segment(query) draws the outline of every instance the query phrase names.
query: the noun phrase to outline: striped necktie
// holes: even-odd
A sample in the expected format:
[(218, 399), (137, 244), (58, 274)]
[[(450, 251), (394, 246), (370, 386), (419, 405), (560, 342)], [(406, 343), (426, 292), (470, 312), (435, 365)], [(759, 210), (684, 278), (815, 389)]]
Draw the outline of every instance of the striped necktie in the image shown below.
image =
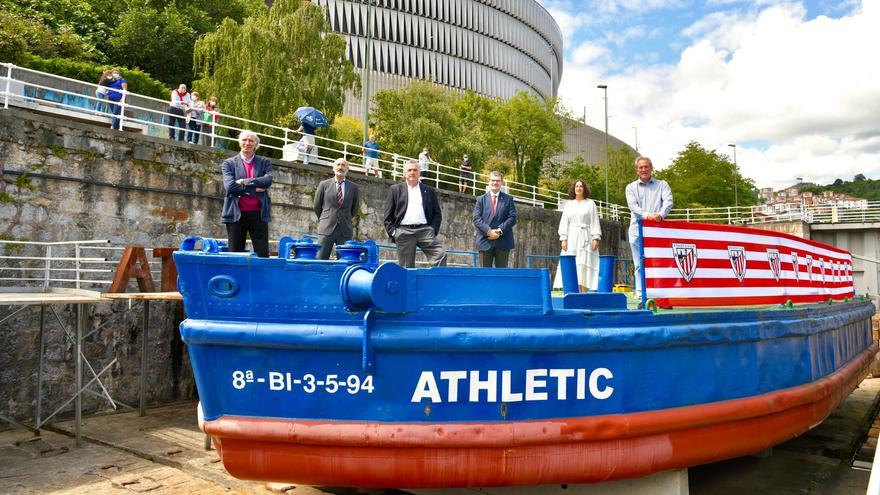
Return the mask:
[(336, 192), (336, 197), (338, 205), (339, 206), (341, 207), (343, 202), (343, 197), (342, 182), (337, 182), (336, 184), (337, 194)]

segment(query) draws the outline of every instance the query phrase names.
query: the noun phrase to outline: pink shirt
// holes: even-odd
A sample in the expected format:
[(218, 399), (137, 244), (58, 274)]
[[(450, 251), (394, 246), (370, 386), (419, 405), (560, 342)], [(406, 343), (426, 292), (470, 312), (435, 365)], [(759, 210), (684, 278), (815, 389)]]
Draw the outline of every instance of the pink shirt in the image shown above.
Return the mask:
[[(239, 205), (240, 211), (261, 211), (261, 200), (255, 195), (240, 195)], [(253, 157), (249, 162), (242, 157), (242, 161), (244, 166), (246, 177), (249, 179), (254, 178), (254, 172)]]

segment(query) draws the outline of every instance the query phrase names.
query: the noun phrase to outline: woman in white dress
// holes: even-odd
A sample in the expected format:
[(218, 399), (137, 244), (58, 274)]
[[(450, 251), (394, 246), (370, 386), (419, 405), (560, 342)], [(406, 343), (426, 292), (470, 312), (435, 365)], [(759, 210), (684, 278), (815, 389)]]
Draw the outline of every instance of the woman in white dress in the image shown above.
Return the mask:
[[(580, 291), (596, 290), (598, 286), (599, 252), (599, 241), (601, 237), (601, 227), (597, 209), (595, 203), (590, 199), (590, 188), (584, 180), (578, 178), (569, 190), (569, 200), (564, 206), (558, 230), (561, 246), (561, 255), (576, 255), (577, 278)], [(558, 267), (553, 287), (562, 287), (561, 274)]]

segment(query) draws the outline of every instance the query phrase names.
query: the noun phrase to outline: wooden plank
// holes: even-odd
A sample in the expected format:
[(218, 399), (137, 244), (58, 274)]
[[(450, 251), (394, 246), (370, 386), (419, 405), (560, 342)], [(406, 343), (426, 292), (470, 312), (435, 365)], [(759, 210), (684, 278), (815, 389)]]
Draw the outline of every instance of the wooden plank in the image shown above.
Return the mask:
[(89, 296), (80, 294), (58, 293), (0, 293), (0, 305), (33, 304), (69, 304), (96, 303), (101, 301), (100, 297)]
[(101, 299), (108, 300), (182, 300), (182, 297), (179, 292), (144, 292), (140, 293), (105, 293), (101, 294)]

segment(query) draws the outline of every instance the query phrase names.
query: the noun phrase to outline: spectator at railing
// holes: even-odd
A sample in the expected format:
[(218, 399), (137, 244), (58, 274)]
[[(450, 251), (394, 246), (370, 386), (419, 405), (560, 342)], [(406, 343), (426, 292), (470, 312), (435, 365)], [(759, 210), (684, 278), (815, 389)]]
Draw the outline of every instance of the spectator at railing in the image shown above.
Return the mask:
[(204, 102), (200, 100), (200, 96), (198, 92), (193, 91), (191, 94), (191, 102), (188, 111), (189, 116), (187, 141), (193, 144), (199, 144), (200, 134), (202, 131), (202, 123), (204, 118), (205, 108), (206, 108)]
[(301, 123), (301, 126), (297, 130), (302, 136), (301, 142), (304, 144), (301, 159), (305, 165), (310, 164), (310, 159), (313, 155), (312, 154), (314, 151), (314, 157), (317, 158), (317, 155), (315, 143), (315, 127), (307, 123)]
[(205, 140), (203, 144), (209, 146), (214, 146), (215, 143), (213, 142), (212, 137), (215, 131), (214, 127), (217, 123), (219, 119), (218, 115), (219, 111), (217, 105), (217, 97), (212, 95), (209, 99), (205, 109), (203, 121), (202, 130), (205, 136)]
[(420, 169), (420, 174), (423, 181), (429, 180), (432, 178), (430, 168), (432, 161), (428, 147), (424, 147), (422, 151), (418, 156), (418, 158)]
[(381, 177), (381, 172), (379, 168), (379, 152), (380, 146), (376, 139), (375, 134), (370, 134), (369, 140), (365, 142), (363, 146), (364, 160), (364, 169), (365, 175), (371, 175)]
[(97, 114), (103, 114), (109, 111), (108, 105), (105, 101), (107, 97), (108, 88), (113, 82), (111, 69), (107, 69), (102, 72), (98, 82), (99, 87), (96, 90), (96, 96), (98, 99), (95, 110)]
[(465, 193), (467, 188), (473, 185), (474, 177), (470, 160), (467, 154), (464, 154), (460, 166), (459, 193)]
[(180, 84), (177, 90), (171, 90), (170, 99), (170, 104), (168, 112), (171, 116), (169, 118), (169, 139), (173, 140), (184, 141), (186, 136), (186, 126), (185, 115), (191, 103), (191, 99), (185, 84)]
[(121, 130), (121, 121), (119, 117), (121, 113), (124, 95), (123, 91), (128, 91), (128, 85), (126, 80), (122, 78), (118, 68), (114, 68), (111, 74), (112, 80), (108, 88), (107, 98), (110, 102), (110, 109), (113, 116), (111, 123), (111, 128)]

